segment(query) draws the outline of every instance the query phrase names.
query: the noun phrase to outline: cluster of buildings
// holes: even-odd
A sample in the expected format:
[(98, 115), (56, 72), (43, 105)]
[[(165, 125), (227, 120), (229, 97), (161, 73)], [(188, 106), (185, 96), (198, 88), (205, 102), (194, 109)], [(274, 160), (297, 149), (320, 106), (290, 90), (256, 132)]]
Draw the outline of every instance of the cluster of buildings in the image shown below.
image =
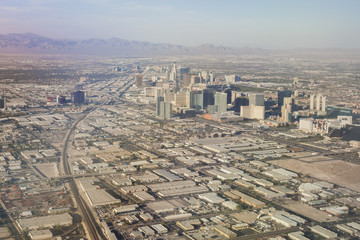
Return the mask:
[[(290, 83), (267, 83), (256, 78), (256, 74), (250, 70), (240, 77), (232, 72), (216, 66), (211, 68), (170, 66), (165, 68), (163, 62), (149, 64), (147, 59), (130, 65), (131, 59), (126, 59), (122, 65), (116, 59), (108, 71), (90, 67), (80, 74), (100, 73), (101, 79), (82, 78), (77, 86), (70, 86), (47, 100), (56, 104), (38, 105), (23, 109), (24, 114), (0, 120), (0, 166), (2, 186), (0, 197), (7, 215), (16, 226), (20, 234), (31, 239), (50, 239), (67, 235), (74, 238), (85, 237), (75, 218), (77, 211), (66, 181), (70, 177), (75, 180), (80, 196), (88, 206), (105, 239), (145, 239), (234, 239), (247, 234), (249, 238), (284, 239), (344, 238), (349, 239), (359, 237), (360, 227), (357, 218), (360, 207), (357, 166), (340, 158), (343, 151), (357, 161), (360, 144), (355, 141), (351, 143), (337, 139), (317, 142), (313, 134), (336, 134), (357, 122), (352, 110), (345, 106), (328, 105), (331, 100), (328, 91), (316, 92), (314, 80), (309, 84), (297, 77)], [(69, 136), (67, 153), (72, 176), (63, 176), (61, 154), (66, 136)], [(59, 106), (66, 101), (64, 92), (72, 89), (81, 89), (71, 94), (71, 102), (80, 107)], [(67, 135), (72, 124), (80, 119), (72, 134)], [(264, 79), (271, 73), (270, 69), (264, 69)], [(297, 126), (303, 133), (286, 125)]]

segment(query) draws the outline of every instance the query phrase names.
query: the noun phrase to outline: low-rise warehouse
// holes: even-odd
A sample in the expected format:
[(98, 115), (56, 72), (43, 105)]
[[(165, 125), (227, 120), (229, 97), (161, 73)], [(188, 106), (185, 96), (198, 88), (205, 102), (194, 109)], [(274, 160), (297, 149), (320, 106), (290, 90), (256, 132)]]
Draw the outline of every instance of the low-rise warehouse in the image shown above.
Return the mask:
[(18, 225), (21, 230), (28, 230), (42, 228), (50, 228), (55, 226), (56, 225), (71, 225), (72, 223), (72, 218), (68, 213), (64, 213), (64, 214), (53, 215), (38, 217), (23, 219), (16, 220)]

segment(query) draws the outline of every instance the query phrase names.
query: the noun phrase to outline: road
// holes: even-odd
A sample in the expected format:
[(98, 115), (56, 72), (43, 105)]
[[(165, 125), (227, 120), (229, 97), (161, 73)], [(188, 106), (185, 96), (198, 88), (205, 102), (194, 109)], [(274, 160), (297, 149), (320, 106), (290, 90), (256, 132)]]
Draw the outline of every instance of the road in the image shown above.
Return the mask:
[[(93, 240), (106, 239), (101, 229), (92, 213), (88, 206), (84, 200), (80, 195), (79, 190), (75, 182), (75, 178), (71, 177), (69, 180), (69, 184), (71, 192), (72, 192), (78, 208), (79, 210), (86, 228), (88, 230), (89, 238)], [(71, 170), (70, 164), (68, 160), (67, 154), (68, 146), (70, 143), (70, 138), (79, 123), (84, 119), (93, 111), (97, 108), (93, 107), (86, 110), (84, 114), (74, 122), (72, 126), (68, 130), (65, 136), (64, 144), (62, 154), (62, 161), (64, 176), (67, 177), (73, 176)], [(124, 89), (120, 93), (119, 97), (122, 97), (125, 92), (133, 85), (132, 80), (128, 80), (124, 85)]]
[[(70, 178), (69, 183), (70, 189), (74, 196), (74, 198), (83, 220), (83, 222), (88, 231), (90, 239), (95, 240), (105, 239), (100, 228), (95, 219), (91, 211), (88, 207), (85, 202), (81, 197), (79, 193), (79, 190), (75, 182), (75, 178)], [(62, 153), (62, 160), (64, 175), (72, 175), (71, 169), (68, 160), (67, 153), (70, 137), (80, 121), (82, 121), (88, 114), (97, 108), (89, 108), (85, 114), (78, 119), (74, 123), (71, 128), (67, 132), (65, 138), (64, 145)]]

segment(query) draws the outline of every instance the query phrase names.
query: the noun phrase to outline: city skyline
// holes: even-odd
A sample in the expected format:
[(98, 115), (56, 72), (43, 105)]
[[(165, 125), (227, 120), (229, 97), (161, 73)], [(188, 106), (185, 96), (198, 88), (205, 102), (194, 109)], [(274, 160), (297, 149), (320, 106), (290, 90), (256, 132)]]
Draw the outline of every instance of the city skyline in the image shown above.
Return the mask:
[(238, 48), (245, 47), (257, 47), (269, 49), (316, 48), (360, 48), (360, 34), (356, 29), (356, 23), (360, 21), (360, 16), (355, 12), (360, 4), (356, 1), (266, 1), (227, 1), (223, 3), (216, 1), (152, 1), (123, 1), (119, 2), (112, 0), (101, 1), (97, 0), (84, 0), (75, 2), (66, 0), (42, 1), (44, 0), (14, 1), (5, 0), (0, 3), (0, 34), (31, 32), (52, 38), (71, 39), (79, 39), (98, 38), (102, 39), (117, 38), (132, 40), (167, 43), (189, 46), (195, 46), (203, 44), (212, 44)]

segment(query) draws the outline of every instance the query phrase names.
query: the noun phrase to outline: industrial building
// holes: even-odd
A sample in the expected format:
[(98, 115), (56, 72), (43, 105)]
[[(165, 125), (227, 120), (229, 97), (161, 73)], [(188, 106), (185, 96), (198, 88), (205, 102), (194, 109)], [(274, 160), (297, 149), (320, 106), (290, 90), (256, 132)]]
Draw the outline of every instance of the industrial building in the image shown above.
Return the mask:
[(56, 225), (62, 225), (66, 226), (72, 224), (72, 218), (68, 213), (64, 213), (64, 214), (53, 215), (38, 217), (22, 219), (17, 220), (18, 227), (22, 230), (29, 230), (41, 228), (51, 228), (55, 226)]

